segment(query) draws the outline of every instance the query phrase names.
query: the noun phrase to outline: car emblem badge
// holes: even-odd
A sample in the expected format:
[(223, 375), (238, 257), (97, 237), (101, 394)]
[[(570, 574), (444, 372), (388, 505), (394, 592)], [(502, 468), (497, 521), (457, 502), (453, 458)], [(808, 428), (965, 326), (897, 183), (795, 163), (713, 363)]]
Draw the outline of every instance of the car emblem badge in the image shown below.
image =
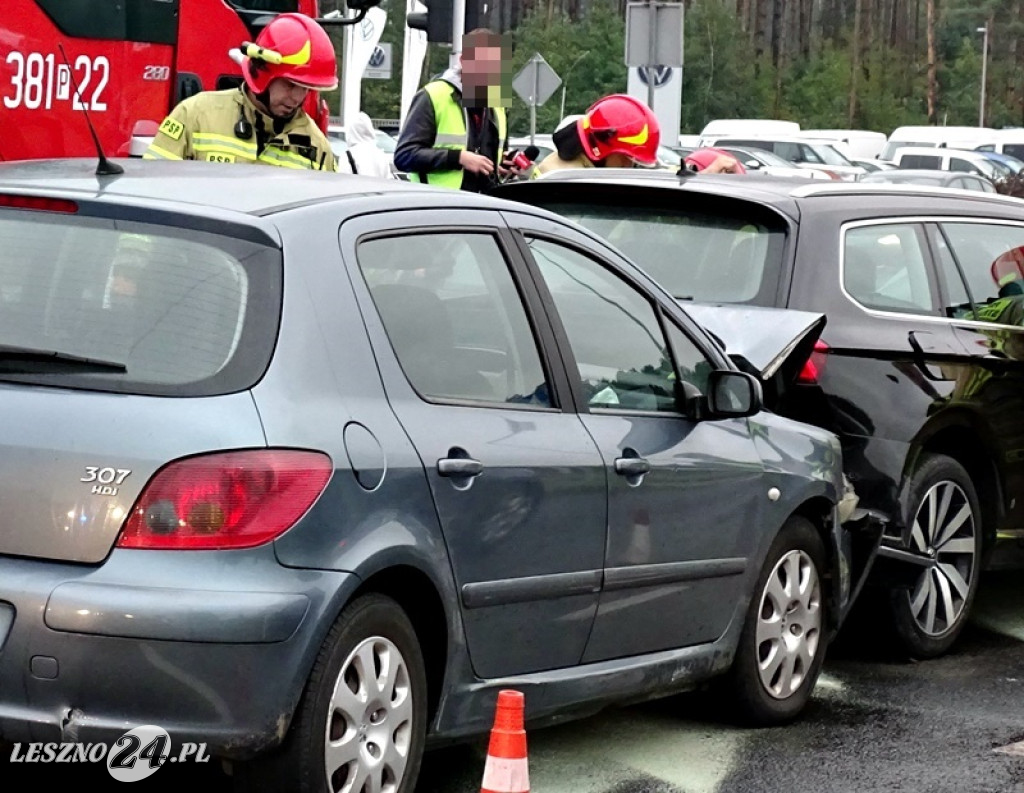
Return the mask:
[(86, 466), (84, 476), (80, 478), (80, 482), (92, 483), (91, 493), (97, 495), (116, 496), (120, 486), (131, 473), (131, 469), (118, 469), (110, 467)]

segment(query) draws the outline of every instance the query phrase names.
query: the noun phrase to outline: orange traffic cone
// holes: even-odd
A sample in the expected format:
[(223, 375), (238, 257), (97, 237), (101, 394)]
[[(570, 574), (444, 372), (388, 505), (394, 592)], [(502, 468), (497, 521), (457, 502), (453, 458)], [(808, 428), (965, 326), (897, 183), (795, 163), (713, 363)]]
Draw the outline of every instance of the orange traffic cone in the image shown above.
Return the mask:
[(491, 733), (482, 784), (481, 793), (530, 793), (526, 738), (524, 727), (524, 694), (514, 690), (499, 690), (494, 723)]

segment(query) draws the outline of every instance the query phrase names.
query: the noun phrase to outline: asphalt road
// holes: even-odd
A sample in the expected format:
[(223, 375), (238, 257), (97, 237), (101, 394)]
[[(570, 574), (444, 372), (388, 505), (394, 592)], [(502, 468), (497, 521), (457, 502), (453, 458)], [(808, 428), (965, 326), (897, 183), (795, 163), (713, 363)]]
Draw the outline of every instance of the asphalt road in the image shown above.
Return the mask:
[[(643, 705), (609, 710), (588, 720), (528, 733), (531, 793), (881, 793), (1024, 793), (1024, 743), (1017, 756), (999, 750), (1024, 739), (1024, 575), (1020, 571), (990, 574), (979, 595), (975, 617), (953, 654), (935, 661), (910, 663), (885, 656), (869, 630), (852, 646), (833, 648), (814, 696), (803, 718), (791, 726), (767, 730), (739, 730), (716, 716), (715, 700), (704, 694), (690, 694)], [(417, 793), (479, 793), (484, 756), (483, 743), (428, 753)], [(111, 780), (104, 766), (67, 766), (10, 764), (5, 753), (0, 769), (5, 790), (40, 784), (48, 788), (89, 786), (94, 790), (125, 790), (125, 784)], [(204, 767), (165, 767), (148, 779), (132, 784), (129, 790), (229, 793), (231, 784), (214, 763)]]

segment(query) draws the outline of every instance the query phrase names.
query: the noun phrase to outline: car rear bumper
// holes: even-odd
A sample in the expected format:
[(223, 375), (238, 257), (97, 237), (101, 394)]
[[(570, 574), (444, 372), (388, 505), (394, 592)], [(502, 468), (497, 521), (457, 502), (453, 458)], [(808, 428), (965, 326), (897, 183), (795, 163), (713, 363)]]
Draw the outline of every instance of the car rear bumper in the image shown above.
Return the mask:
[(354, 590), (359, 579), (347, 573), (283, 568), (270, 546), (239, 552), (191, 552), (115, 551), (101, 568), (9, 558), (0, 559), (0, 601), (9, 619), (0, 619), (0, 739), (10, 741), (110, 743), (133, 727), (149, 724), (165, 728), (174, 742), (206, 742), (210, 754), (242, 759), (279, 742), (284, 736), (317, 649), (340, 601)]

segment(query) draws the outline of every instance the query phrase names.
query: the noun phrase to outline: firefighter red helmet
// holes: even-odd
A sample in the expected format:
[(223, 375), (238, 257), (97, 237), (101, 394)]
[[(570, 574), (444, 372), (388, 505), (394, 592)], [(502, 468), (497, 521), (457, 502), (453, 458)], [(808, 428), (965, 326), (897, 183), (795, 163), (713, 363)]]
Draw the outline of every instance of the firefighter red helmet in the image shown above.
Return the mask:
[(282, 78), (314, 90), (332, 90), (338, 86), (337, 65), (333, 44), (324, 29), (310, 17), (297, 13), (283, 13), (276, 16), (260, 33), (254, 44), (243, 44), (242, 51), (244, 56), (243, 71), (245, 82), (253, 92), (259, 94), (266, 90), (273, 78)]
[[(684, 163), (698, 172), (705, 170), (721, 156), (735, 160), (737, 159), (724, 150), (711, 147), (708, 147), (695, 150), (684, 158)], [(732, 172), (738, 174), (745, 174), (746, 170), (742, 163), (736, 161)]]
[(1020, 286), (1024, 286), (1024, 245), (1002, 252), (992, 263), (990, 269), (991, 276), (1000, 289), (1006, 287), (1015, 282)]
[(645, 104), (628, 95), (616, 94), (604, 97), (593, 104), (577, 123), (580, 139), (586, 154), (592, 161), (602, 160), (612, 154), (623, 154), (640, 163), (650, 165), (657, 163), (657, 150), (660, 140), (660, 129), (656, 116)]

